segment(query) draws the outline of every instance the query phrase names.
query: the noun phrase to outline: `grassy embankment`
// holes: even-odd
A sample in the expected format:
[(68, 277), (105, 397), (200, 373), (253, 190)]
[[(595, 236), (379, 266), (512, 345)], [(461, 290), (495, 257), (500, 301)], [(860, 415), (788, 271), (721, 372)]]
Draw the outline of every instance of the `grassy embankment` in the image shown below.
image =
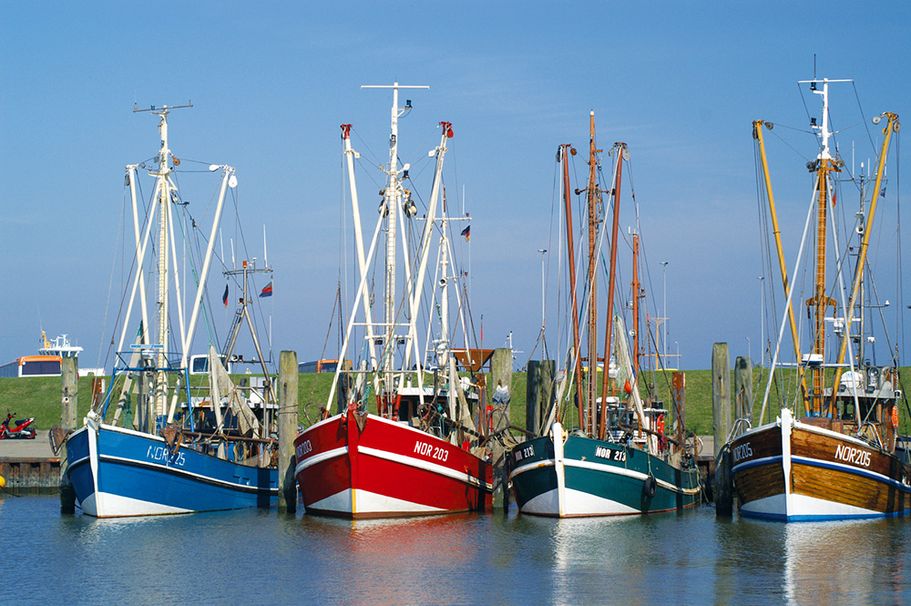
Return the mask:
[[(0, 378), (0, 413), (5, 418), (7, 409), (14, 411), (19, 418), (35, 416), (38, 429), (46, 429), (59, 423), (61, 412), (60, 396), (61, 382), (58, 377), (17, 379)], [(711, 373), (706, 369), (686, 372), (686, 384), (687, 427), (701, 435), (712, 433)], [(325, 404), (332, 378), (332, 374), (300, 374), (299, 381), (300, 424), (307, 426), (318, 418), (319, 408)], [(513, 376), (511, 410), (512, 424), (518, 427), (525, 427), (526, 374), (517, 372)], [(90, 401), (91, 379), (83, 378), (78, 381), (80, 394), (77, 418), (81, 419), (87, 412)], [(765, 385), (765, 375), (761, 376), (757, 368), (754, 372), (754, 391), (757, 403), (754, 407), (754, 422), (758, 419), (759, 405)], [(666, 379), (659, 374), (655, 381), (658, 393), (669, 406), (670, 400), (669, 393), (670, 375)], [(911, 420), (902, 408), (901, 413), (901, 426), (903, 434), (911, 433)], [(575, 415), (571, 415), (567, 424), (575, 426)], [(776, 402), (776, 393), (774, 389), (769, 401)], [(772, 414), (777, 414), (778, 408), (776, 403), (772, 409)]]

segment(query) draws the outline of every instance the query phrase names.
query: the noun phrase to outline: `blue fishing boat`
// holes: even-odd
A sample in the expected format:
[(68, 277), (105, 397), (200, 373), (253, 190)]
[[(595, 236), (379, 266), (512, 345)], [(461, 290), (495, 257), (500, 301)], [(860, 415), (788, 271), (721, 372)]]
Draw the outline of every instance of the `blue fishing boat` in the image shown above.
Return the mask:
[[(264, 269), (244, 261), (241, 269), (225, 268), (225, 278), (234, 281), (242, 292), (229, 336), (220, 351), (210, 343), (208, 357), (208, 385), (190, 381), (189, 354), (201, 312), (211, 318), (211, 309), (206, 309), (206, 284), (226, 193), (238, 186), (233, 166), (210, 164), (205, 172), (222, 173), (211, 228), (199, 268), (193, 270), (192, 307), (185, 310), (177, 252), (184, 242), (175, 242), (174, 233), (192, 234), (199, 224), (198, 217), (190, 216), (175, 184), (174, 175), (181, 163), (169, 148), (168, 113), (186, 105), (145, 109), (158, 117), (161, 148), (153, 163), (126, 165), (126, 185), (132, 205), (133, 263), (125, 289), (123, 319), (107, 391), (96, 396), (82, 428), (67, 435), (64, 480), (72, 486), (77, 506), (86, 514), (98, 517), (146, 516), (269, 506), (277, 501), (278, 489), (274, 429), (277, 408), (269, 371), (249, 308), (257, 290), (251, 282), (257, 273), (272, 273), (267, 261)], [(262, 376), (248, 378), (236, 386), (225, 368), (229, 362), (253, 362), (262, 368)], [(257, 357), (249, 361), (234, 353), (242, 325), (248, 325)], [(138, 170), (145, 168), (156, 183), (146, 209), (139, 205)], [(133, 343), (124, 346), (130, 326), (138, 326)], [(147, 302), (146, 281), (156, 298)], [(227, 306), (229, 288), (222, 299)]]

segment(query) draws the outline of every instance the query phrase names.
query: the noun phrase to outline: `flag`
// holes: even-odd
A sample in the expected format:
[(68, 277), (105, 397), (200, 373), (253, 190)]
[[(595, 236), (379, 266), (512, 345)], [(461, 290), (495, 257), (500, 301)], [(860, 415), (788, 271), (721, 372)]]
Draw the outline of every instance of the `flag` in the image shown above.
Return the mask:
[(470, 223), (468, 226), (461, 231), (460, 235), (465, 237), (466, 241), (470, 241), (471, 229)]
[(273, 284), (271, 280), (266, 286), (264, 286), (259, 295), (259, 297), (271, 297), (273, 293)]
[(226, 283), (226, 286), (222, 298), (224, 306), (226, 307), (228, 306), (229, 292), (229, 287)]

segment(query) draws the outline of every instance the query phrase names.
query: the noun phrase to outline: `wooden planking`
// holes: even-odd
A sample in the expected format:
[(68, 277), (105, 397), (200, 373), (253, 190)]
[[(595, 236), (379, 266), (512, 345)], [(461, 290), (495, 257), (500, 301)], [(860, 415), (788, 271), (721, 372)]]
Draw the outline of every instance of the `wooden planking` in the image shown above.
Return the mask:
[(736, 450), (739, 446), (748, 444), (752, 454), (743, 458), (734, 457), (734, 465), (748, 461), (773, 456), (781, 455), (781, 429), (777, 425), (761, 431), (746, 434), (738, 438), (732, 442), (732, 451), (735, 451), (738, 456), (741, 452)]
[(908, 493), (875, 479), (862, 477), (845, 471), (817, 467), (798, 463), (792, 465), (792, 493), (823, 499), (837, 503), (859, 507), (883, 513), (891, 513), (903, 509), (910, 500)]
[[(831, 436), (822, 435), (795, 427), (791, 436), (791, 451), (793, 456), (800, 456), (847, 465), (875, 472), (897, 480), (901, 481), (900, 467), (896, 468), (893, 463), (893, 457), (875, 448), (861, 445)], [(868, 466), (857, 465), (845, 460), (836, 458), (835, 453), (839, 445), (863, 451), (870, 454), (870, 462)], [(899, 475), (892, 475), (897, 471)]]
[(784, 476), (781, 463), (777, 461), (766, 465), (761, 465), (738, 472), (735, 476), (735, 485), (741, 505), (760, 499), (784, 493)]

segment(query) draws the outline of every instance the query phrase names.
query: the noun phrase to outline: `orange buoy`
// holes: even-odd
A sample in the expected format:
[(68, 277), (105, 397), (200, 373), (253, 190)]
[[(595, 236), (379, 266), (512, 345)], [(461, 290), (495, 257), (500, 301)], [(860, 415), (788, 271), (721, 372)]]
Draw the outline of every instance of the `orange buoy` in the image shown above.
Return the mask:
[(624, 391), (627, 395), (631, 395), (632, 393), (632, 386), (629, 380), (627, 379), (624, 385)]

